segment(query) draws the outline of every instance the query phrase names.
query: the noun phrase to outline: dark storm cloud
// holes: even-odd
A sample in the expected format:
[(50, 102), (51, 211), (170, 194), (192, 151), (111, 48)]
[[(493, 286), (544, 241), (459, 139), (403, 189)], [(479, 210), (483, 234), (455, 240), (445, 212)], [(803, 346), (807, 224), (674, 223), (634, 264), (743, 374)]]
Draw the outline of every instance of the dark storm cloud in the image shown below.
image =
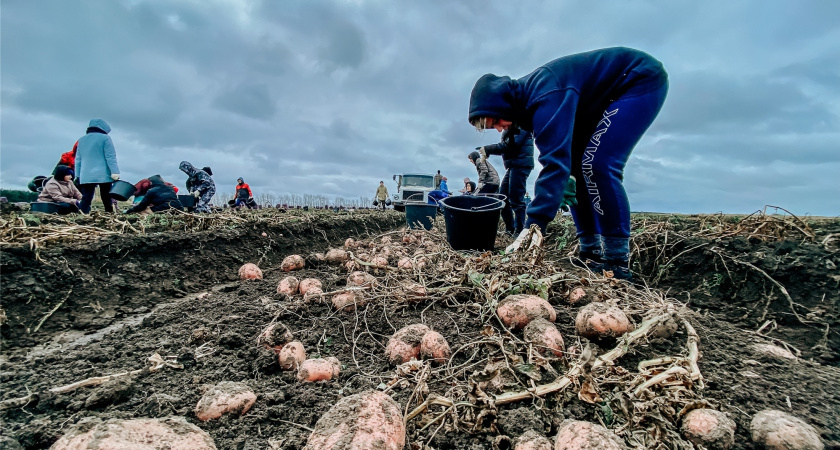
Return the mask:
[(288, 192), (371, 197), (380, 179), (390, 183), (392, 173), (442, 170), (456, 189), (464, 176), (476, 177), (465, 157), (474, 147), (499, 141), (498, 132), (477, 133), (466, 121), (469, 92), (476, 78), (488, 72), (519, 77), (564, 54), (617, 45), (642, 48), (663, 61), (670, 74), (671, 92), (661, 115), (634, 152), (625, 175), (634, 209), (744, 213), (774, 201), (819, 214), (837, 214), (840, 204), (836, 196), (823, 197), (840, 166), (837, 153), (840, 86), (838, 2), (805, 1), (800, 3), (652, 1), (595, 5), (584, 2), (526, 1), (514, 8), (509, 3), (488, 1), (403, 3), (357, 1), (135, 0), (48, 1), (3, 3), (0, 160), (3, 186), (22, 187), (31, 176), (51, 169), (54, 160), (82, 134), (90, 117), (108, 119), (125, 179), (134, 179), (158, 173), (183, 185), (179, 160), (213, 166), (220, 192), (232, 193), (235, 178), (243, 175), (257, 192)]

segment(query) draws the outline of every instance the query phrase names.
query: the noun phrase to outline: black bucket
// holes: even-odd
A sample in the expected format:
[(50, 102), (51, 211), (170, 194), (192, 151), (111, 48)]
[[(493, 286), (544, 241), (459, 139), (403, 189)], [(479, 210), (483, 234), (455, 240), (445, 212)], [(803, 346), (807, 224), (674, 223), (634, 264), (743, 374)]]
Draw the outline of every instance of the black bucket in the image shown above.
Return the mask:
[(447, 240), (454, 250), (470, 250), (485, 251), (494, 249), (501, 212), (505, 204), (505, 196), (460, 195), (462, 196), (451, 196), (440, 200), (446, 225)]
[(121, 180), (113, 182), (110, 192), (110, 197), (119, 201), (125, 201), (129, 199), (133, 195), (135, 191), (135, 187), (131, 183)]
[(194, 208), (196, 203), (196, 198), (192, 195), (179, 195), (177, 196), (183, 208)]
[(437, 213), (437, 206), (426, 203), (418, 202), (406, 202), (405, 206), (406, 222), (409, 228), (430, 230), (432, 228), (434, 219)]

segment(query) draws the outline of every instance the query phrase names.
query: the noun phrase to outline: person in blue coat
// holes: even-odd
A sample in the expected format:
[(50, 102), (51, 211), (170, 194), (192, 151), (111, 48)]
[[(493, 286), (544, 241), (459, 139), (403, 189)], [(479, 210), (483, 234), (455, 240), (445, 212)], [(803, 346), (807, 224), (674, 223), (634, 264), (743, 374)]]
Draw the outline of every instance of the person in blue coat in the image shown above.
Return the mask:
[(525, 229), (512, 247), (521, 245), (530, 226), (535, 223), (543, 231), (564, 203), (565, 186), (571, 174), (575, 176), (577, 205), (570, 205), (580, 244), (580, 260), (593, 270), (611, 270), (616, 278), (631, 279), (629, 267), (630, 212), (628, 199), (622, 183), (624, 168), (633, 149), (660, 111), (668, 91), (668, 75), (660, 61), (639, 50), (617, 47), (566, 56), (547, 63), (519, 79), (487, 74), (477, 80), (470, 97), (469, 122), (478, 129), (495, 129), (501, 132), (514, 126), (533, 133), (542, 168), (536, 181), (534, 196), (526, 211)]
[(79, 139), (75, 162), (75, 171), (79, 180), (79, 189), (83, 195), (79, 207), (83, 213), (88, 214), (91, 209), (91, 205), (97, 186), (106, 212), (114, 212), (113, 206), (110, 196), (110, 189), (113, 182), (119, 180), (120, 175), (115, 148), (109, 134), (111, 127), (102, 119), (92, 119), (89, 123), (86, 134)]
[(534, 146), (532, 133), (521, 129), (517, 128), (502, 131), (501, 139), (499, 143), (476, 148), (484, 159), (489, 155), (501, 155), (506, 171), (500, 186), (500, 193), (506, 196), (507, 200), (502, 213), (502, 217), (507, 233), (516, 236), (523, 230), (525, 219), (525, 205), (524, 200), (527, 180), (534, 167)]

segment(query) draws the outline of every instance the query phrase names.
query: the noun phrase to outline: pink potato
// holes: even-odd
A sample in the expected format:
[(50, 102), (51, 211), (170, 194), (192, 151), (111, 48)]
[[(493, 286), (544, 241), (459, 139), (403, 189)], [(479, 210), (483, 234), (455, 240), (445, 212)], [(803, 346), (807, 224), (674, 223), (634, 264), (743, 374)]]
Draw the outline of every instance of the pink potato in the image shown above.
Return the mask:
[(288, 327), (278, 322), (274, 322), (265, 328), (260, 334), (257, 339), (258, 344), (266, 348), (279, 352), (284, 345), (294, 339), (293, 335)]
[(281, 270), (285, 272), (290, 272), (290, 271), (303, 269), (305, 265), (305, 262), (303, 257), (299, 255), (290, 255), (285, 258), (281, 263)]
[(313, 278), (307, 278), (300, 281), (299, 288), (299, 292), (305, 296), (310, 289), (315, 288), (322, 289), (323, 287), (321, 281), (317, 279)]
[(368, 273), (361, 271), (357, 271), (352, 273), (348, 276), (347, 282), (347, 286), (371, 287), (376, 285), (376, 278), (372, 275)]
[(552, 306), (545, 300), (540, 297), (534, 295), (520, 294), (515, 294), (507, 297), (500, 302), (497, 311), (498, 316), (507, 327), (511, 327), (515, 329), (522, 329), (529, 323), (536, 318), (541, 317), (553, 323), (556, 319), (556, 314)]
[(734, 444), (735, 423), (723, 413), (712, 409), (701, 408), (692, 410), (685, 415), (682, 420), (681, 431), (683, 435), (691, 442), (700, 447), (711, 448), (725, 450), (731, 448)]
[(573, 305), (577, 304), (584, 299), (587, 295), (586, 291), (581, 287), (574, 287), (569, 294), (567, 299), (569, 304)]
[(317, 286), (313, 286), (306, 290), (306, 294), (304, 294), (304, 303), (310, 303), (314, 302), (318, 303), (322, 303), (325, 301), (322, 288)]
[(387, 394), (377, 391), (366, 391), (340, 399), (332, 408), (317, 421), (304, 449), (309, 450), (401, 450), (405, 447), (406, 431), (400, 406)]
[(298, 341), (292, 341), (282, 347), (278, 355), (278, 361), (282, 369), (288, 370), (298, 368), (302, 362), (306, 359), (305, 349), (302, 343)]
[(218, 418), (227, 413), (233, 413), (241, 415), (247, 412), (253, 405), (256, 400), (256, 395), (246, 384), (237, 382), (223, 381), (205, 391), (195, 408), (195, 413), (199, 420), (206, 421)]
[(380, 241), (383, 244), (388, 244), (392, 242), (392, 240), (390, 236), (383, 236)]
[(449, 345), (445, 338), (439, 333), (435, 331), (428, 331), (422, 338), (420, 344), (420, 354), (423, 359), (430, 359), (439, 364), (443, 364), (447, 362), (451, 355), (451, 350)]
[(331, 300), (333, 307), (339, 311), (354, 311), (357, 307), (361, 307), (365, 305), (366, 301), (362, 293), (358, 291), (353, 291), (351, 290), (334, 295)]
[(409, 257), (401, 257), (398, 262), (397, 267), (402, 270), (412, 270), (414, 265)]
[(411, 282), (406, 284), (399, 289), (402, 294), (402, 300), (409, 303), (416, 303), (422, 301), (427, 295), (427, 290), (423, 285), (416, 283)]
[(241, 280), (259, 280), (263, 279), (263, 275), (261, 269), (256, 265), (252, 263), (247, 263), (240, 267), (238, 274)]
[(541, 434), (533, 430), (528, 430), (518, 438), (515, 441), (515, 445), (514, 450), (552, 450), (553, 448), (550, 440)]
[(113, 419), (103, 422), (98, 419), (88, 419), (73, 426), (56, 442), (50, 448), (54, 450), (77, 450), (81, 449), (98, 450), (132, 449), (145, 450), (165, 449), (174, 450), (216, 450), (216, 446), (208, 433), (179, 416), (156, 419), (146, 418), (125, 420)]
[(377, 267), (384, 267), (388, 266), (388, 261), (387, 257), (383, 256), (374, 256), (370, 262), (376, 266)]
[(338, 359), (334, 357), (326, 357), (328, 358), (308, 359), (300, 364), (297, 375), (297, 379), (302, 382), (312, 382), (324, 380), (331, 380), (339, 375), (341, 365)]
[(348, 260), (344, 265), (347, 271), (350, 272), (357, 271), (360, 267), (360, 265), (354, 260)]
[(420, 355), (420, 345), (423, 338), (430, 330), (426, 325), (420, 324), (413, 324), (404, 327), (397, 331), (389, 340), (385, 350), (387, 358), (390, 364), (398, 365), (409, 361), (412, 359), (418, 359)]
[(583, 421), (578, 421), (566, 420), (560, 424), (555, 441), (554, 450), (625, 450), (627, 448), (623, 441), (611, 431), (599, 425)]
[(582, 337), (594, 340), (617, 338), (632, 330), (633, 328), (627, 316), (620, 308), (600, 302), (593, 302), (581, 308), (578, 313), (575, 322), (576, 332)]
[(532, 321), (525, 327), (523, 332), (525, 340), (532, 343), (538, 352), (545, 355), (552, 355), (558, 357), (562, 357), (564, 353), (564, 341), (560, 332), (554, 324), (540, 317)]
[(329, 263), (336, 264), (342, 264), (346, 262), (350, 258), (348, 252), (344, 250), (338, 249), (329, 249), (325, 256), (325, 261)]
[(347, 249), (353, 249), (358, 247), (358, 245), (356, 241), (352, 238), (347, 238), (344, 243), (344, 247)]
[(825, 447), (818, 432), (811, 425), (796, 417), (779, 410), (763, 410), (756, 414), (751, 421), (750, 428), (752, 440), (764, 448), (771, 450), (823, 450)]
[(291, 276), (287, 276), (280, 281), (277, 287), (277, 294), (284, 294), (290, 297), (294, 295), (298, 292), (300, 281), (295, 277)]
[(413, 235), (407, 234), (402, 237), (402, 242), (405, 244), (412, 244), (416, 243), (417, 239)]

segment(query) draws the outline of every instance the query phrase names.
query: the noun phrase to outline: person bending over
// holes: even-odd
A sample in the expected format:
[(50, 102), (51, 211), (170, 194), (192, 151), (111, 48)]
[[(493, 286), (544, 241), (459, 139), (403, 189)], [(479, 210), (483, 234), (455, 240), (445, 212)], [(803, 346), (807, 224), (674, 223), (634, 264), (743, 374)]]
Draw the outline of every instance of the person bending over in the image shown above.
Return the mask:
[(195, 168), (192, 164), (186, 161), (182, 161), (179, 166), (179, 169), (188, 175), (186, 186), (187, 190), (196, 198), (196, 204), (194, 211), (200, 213), (211, 213), (210, 202), (216, 191), (215, 183), (210, 175), (204, 170)]
[[(542, 168), (536, 181), (534, 196), (526, 211), (525, 228), (535, 223), (543, 232), (564, 202), (563, 192), (570, 175), (575, 175), (577, 205), (570, 205), (580, 244), (579, 258), (592, 270), (611, 270), (616, 278), (631, 279), (629, 267), (630, 211), (627, 195), (622, 184), (624, 168), (633, 149), (660, 111), (668, 92), (668, 76), (661, 62), (639, 50), (617, 47), (566, 56), (548, 62), (522, 78), (486, 74), (478, 79), (471, 93), (468, 121), (478, 130), (495, 129), (501, 132), (515, 126), (533, 133)], [(525, 229), (510, 248), (515, 249), (525, 240)]]
[(497, 172), (493, 166), (484, 158), (481, 158), (479, 151), (473, 151), (468, 156), (469, 160), (475, 165), (478, 175), (478, 180), (477, 185), (474, 191), (474, 194), (493, 194), (498, 192), (499, 186), (499, 177)]
[(127, 213), (149, 213), (165, 211), (172, 209), (182, 211), (183, 207), (178, 198), (175, 188), (164, 181), (160, 175), (155, 175), (148, 178), (150, 186), (143, 196), (141, 201), (124, 212)]

